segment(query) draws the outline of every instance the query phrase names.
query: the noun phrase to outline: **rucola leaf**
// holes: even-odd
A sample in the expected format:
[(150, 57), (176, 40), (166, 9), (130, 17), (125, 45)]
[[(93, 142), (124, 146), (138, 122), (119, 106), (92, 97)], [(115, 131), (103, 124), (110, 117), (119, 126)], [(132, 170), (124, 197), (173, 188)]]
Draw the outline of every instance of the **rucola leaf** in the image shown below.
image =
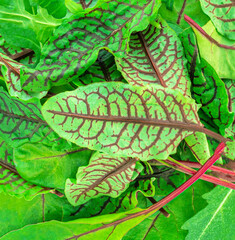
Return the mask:
[(78, 77), (79, 78), (75, 80), (72, 82), (78, 86), (80, 86), (87, 85), (91, 83), (98, 82), (105, 82), (103, 81), (110, 82), (114, 82), (119, 81), (126, 82), (119, 71), (118, 72), (117, 67), (114, 60), (114, 56), (110, 53), (104, 50), (101, 50), (95, 63), (88, 68), (82, 75)]
[(10, 95), (13, 96), (17, 97), (21, 99), (26, 100), (30, 99), (34, 97), (41, 98), (46, 95), (47, 92), (45, 91), (37, 93), (29, 93), (26, 91), (22, 89), (20, 81), (20, 69), (23, 65), (22, 64), (15, 61), (5, 55), (0, 53), (0, 61), (1, 71), (5, 80)]
[(179, 90), (183, 95), (190, 96), (190, 81), (186, 67), (186, 61), (181, 43), (176, 34), (159, 15), (158, 21), (153, 23), (145, 30), (131, 35), (130, 43), (130, 51), (124, 57), (116, 58), (116, 61), (118, 68), (122, 73), (125, 78), (130, 84), (138, 86), (143, 86), (150, 83), (156, 83), (166, 87)]
[(78, 169), (76, 182), (72, 179), (68, 179), (66, 183), (65, 190), (66, 196), (71, 204), (75, 206), (80, 205), (86, 202), (92, 198), (96, 198), (100, 196), (105, 195), (110, 196), (115, 198), (117, 197), (128, 188), (130, 182), (131, 182), (136, 178), (143, 168), (143, 167), (136, 159), (130, 158), (114, 157), (106, 154), (96, 153), (90, 160), (89, 165), (85, 167), (79, 167)]
[(208, 201), (208, 206), (198, 213), (192, 218), (183, 225), (183, 229), (190, 231), (185, 239), (198, 239), (202, 240), (211, 239), (235, 239), (234, 226), (234, 220), (233, 222), (235, 211), (234, 203), (235, 197), (235, 192), (231, 189), (226, 188), (224, 187), (218, 186), (213, 190), (206, 194), (204, 198)]
[(42, 194), (49, 191), (48, 189), (37, 186), (30, 183), (23, 179), (18, 173), (13, 162), (13, 149), (9, 146), (0, 138), (0, 193), (4, 192), (10, 195), (18, 197), (23, 197), (29, 200), (33, 198), (38, 194)]
[(64, 189), (66, 179), (74, 176), (76, 174), (78, 166), (83, 166), (88, 164), (91, 153), (90, 149), (80, 148), (76, 146), (72, 146), (63, 150), (54, 150), (50, 147), (42, 144), (35, 144), (27, 143), (14, 150), (14, 162), (18, 172), (25, 179), (35, 184), (46, 187)]
[(1, 123), (0, 128), (1, 138), (6, 141), (6, 143), (15, 148), (25, 143), (30, 142), (32, 143), (41, 142), (49, 146), (63, 148), (70, 146), (68, 142), (58, 136), (48, 125), (43, 119), (40, 109), (41, 107), (40, 103), (38, 99), (33, 99), (25, 101), (10, 97), (6, 91), (0, 89), (0, 119)]
[(178, 92), (159, 86), (158, 88), (149, 86), (148, 88), (142, 87), (135, 87), (122, 83), (97, 83), (85, 87), (81, 87), (74, 91), (62, 93), (49, 99), (42, 108), (43, 116), (52, 128), (61, 136), (81, 146), (123, 156), (139, 157), (139, 159), (148, 160), (156, 157), (160, 159), (166, 159), (168, 155), (174, 151), (182, 139), (196, 131), (204, 131), (197, 114), (197, 107), (193, 100), (185, 97)]
[(235, 32), (234, 34), (235, 28), (235, 17), (234, 19), (235, 13), (235, 5), (233, 0), (224, 0), (220, 1), (214, 0), (200, 0), (201, 5), (203, 10), (211, 19), (216, 28), (221, 34), (226, 36), (227, 37), (232, 40), (235, 40)]
[(139, 31), (144, 29), (148, 26), (149, 22), (155, 18), (161, 1), (155, 0), (145, 0), (141, 1), (133, 0), (127, 0), (123, 1), (119, 0), (106, 0), (108, 1), (98, 3), (95, 8), (88, 9), (72, 17), (66, 21), (55, 31), (54, 35), (42, 49), (42, 55), (39, 63), (35, 69), (24, 68), (21, 73), (21, 80), (23, 88), (28, 91), (38, 91), (47, 90), (53, 85), (62, 85), (69, 81), (76, 79), (80, 75), (97, 60), (99, 49), (108, 49), (116, 56), (123, 57), (128, 47), (129, 37), (133, 31)]

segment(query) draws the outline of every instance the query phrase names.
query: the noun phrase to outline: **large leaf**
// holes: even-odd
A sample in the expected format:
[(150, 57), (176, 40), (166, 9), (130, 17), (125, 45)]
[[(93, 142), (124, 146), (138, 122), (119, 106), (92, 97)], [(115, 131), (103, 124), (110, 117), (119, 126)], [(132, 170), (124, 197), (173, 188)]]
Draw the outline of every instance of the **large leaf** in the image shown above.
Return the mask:
[(190, 81), (186, 67), (186, 61), (181, 43), (176, 34), (160, 16), (158, 21), (152, 24), (145, 30), (131, 35), (130, 46), (130, 50), (125, 57), (116, 58), (118, 68), (122, 73), (126, 80), (132, 85), (143, 86), (150, 83), (156, 83), (166, 87), (179, 90), (184, 95), (190, 96)]
[(29, 93), (26, 91), (22, 89), (20, 81), (20, 69), (23, 65), (22, 64), (15, 61), (5, 55), (0, 53), (0, 61), (1, 71), (5, 80), (10, 95), (13, 96), (17, 97), (21, 99), (27, 100), (34, 97), (41, 98), (46, 95), (47, 91), (36, 93)]
[(184, 20), (184, 15), (186, 14), (192, 18), (197, 22), (198, 22), (203, 25), (209, 20), (209, 17), (205, 14), (203, 12), (201, 8), (200, 3), (198, 0), (172, 0), (166, 1), (168, 0), (163, 0), (161, 8), (160, 7), (159, 12), (165, 20), (170, 23), (178, 24), (177, 28), (181, 27), (182, 28), (187, 28), (188, 26), (186, 22)]
[(95, 6), (99, 0), (65, 0), (65, 4), (66, 6), (69, 10), (71, 12), (76, 14), (77, 13), (83, 9), (90, 8)]
[(9, 94), (0, 88), (0, 118), (1, 122), (0, 129), (1, 136), (7, 143), (13, 147), (17, 147), (25, 143), (30, 142), (34, 143), (41, 142), (47, 145), (56, 147), (63, 148), (70, 146), (64, 139), (60, 139), (58, 135), (54, 132), (52, 130), (43, 119), (40, 109), (41, 107), (40, 103), (38, 99), (34, 99), (26, 101), (22, 101), (8, 95)]
[(235, 73), (234, 68), (235, 70), (234, 56), (235, 48), (234, 41), (229, 40), (217, 33), (217, 32), (211, 21), (210, 21), (205, 25), (202, 28), (193, 21), (188, 18), (188, 23), (192, 26), (197, 38), (197, 42), (200, 54), (202, 58), (203, 58), (211, 65), (215, 68), (217, 73), (220, 78), (230, 78), (235, 79)]
[(202, 10), (210, 17), (217, 30), (223, 35), (233, 40), (235, 40), (235, 32), (234, 34), (235, 28), (235, 17), (234, 19), (235, 14), (234, 1), (232, 0), (224, 0), (220, 1), (214, 0), (200, 0), (201, 6), (202, 6)]
[(78, 166), (83, 166), (88, 164), (91, 153), (90, 150), (73, 146), (64, 150), (54, 150), (50, 147), (42, 144), (33, 144), (27, 143), (14, 150), (14, 162), (17, 170), (23, 178), (35, 184), (42, 186), (53, 188), (57, 188), (64, 189), (66, 179), (74, 176), (76, 174)]
[(76, 79), (80, 75), (85, 72), (88, 67), (94, 63), (98, 56), (99, 50), (103, 48), (108, 49), (117, 56), (123, 56), (128, 48), (128, 43), (130, 36), (133, 31), (139, 31), (145, 29), (151, 20), (155, 18), (160, 4), (159, 0), (145, 0), (141, 1), (133, 0), (127, 0), (123, 1), (117, 0), (108, 0), (97, 3), (96, 8), (88, 9), (72, 17), (61, 25), (55, 32), (53, 36), (46, 45), (42, 48), (42, 55), (39, 63), (35, 69), (24, 68), (22, 72), (21, 79), (23, 85), (23, 89), (30, 91), (38, 91), (47, 90), (53, 85), (62, 85), (69, 81)]
[(219, 129), (222, 134), (224, 134), (224, 130), (230, 125), (233, 120), (233, 114), (229, 112), (228, 105), (228, 97), (225, 86), (223, 82), (218, 76), (215, 70), (204, 59), (200, 59), (197, 46), (196, 39), (193, 33), (190, 29), (186, 29), (180, 36), (185, 50), (185, 53), (189, 63), (188, 67), (189, 71), (190, 78), (192, 83), (192, 96), (195, 98), (196, 102), (202, 104), (199, 113), (200, 117), (204, 118), (201, 112), (205, 114), (210, 118), (210, 122), (214, 123)]
[(80, 86), (87, 85), (91, 83), (98, 82), (106, 82), (119, 81), (126, 82), (119, 71), (118, 72), (117, 67), (114, 60), (114, 56), (110, 53), (104, 50), (101, 50), (95, 63), (88, 68), (80, 77), (72, 82), (78, 86)]
[(204, 131), (197, 116), (197, 107), (193, 100), (185, 97), (178, 92), (158, 86), (160, 88), (150, 87), (146, 88), (142, 87), (135, 87), (122, 83), (97, 83), (85, 87), (81, 87), (74, 91), (60, 94), (49, 99), (43, 107), (42, 110), (44, 117), (51, 127), (61, 136), (70, 140), (78, 145), (97, 150), (101, 150), (110, 154), (135, 157), (146, 160), (153, 158), (165, 159), (173, 151), (183, 138), (191, 134), (195, 131)]
[(4, 192), (10, 195), (18, 197), (23, 197), (29, 200), (39, 194), (44, 194), (42, 193), (48, 192), (48, 189), (37, 186), (30, 183), (23, 179), (18, 173), (13, 162), (13, 149), (9, 146), (0, 138), (0, 193)]
[(235, 206), (234, 208), (235, 193), (232, 189), (228, 189), (224, 187), (217, 186), (214, 190), (207, 194), (203, 196), (208, 202), (208, 206), (197, 214), (183, 225), (183, 229), (190, 231), (185, 239), (198, 239), (203, 240), (203, 239), (207, 240), (212, 239), (234, 239), (235, 237), (234, 226), (235, 228), (234, 222)]
[(79, 167), (77, 173), (76, 182), (72, 179), (68, 179), (66, 183), (65, 192), (67, 198), (72, 205), (80, 205), (86, 202), (92, 198), (96, 198), (100, 196), (105, 195), (113, 197), (117, 197), (128, 188), (130, 182), (131, 182), (136, 178), (143, 168), (143, 167), (136, 159), (130, 158), (114, 157), (106, 154), (96, 153), (90, 160), (89, 165), (85, 167)]
[[(61, 20), (56, 19), (52, 17), (52, 16), (48, 14), (47, 10), (39, 7), (36, 15), (29, 13), (25, 8), (24, 0), (10, 0), (5, 4), (0, 6), (0, 21), (1, 27), (0, 32), (7, 41), (11, 41), (11, 44), (22, 47), (27, 48), (33, 49), (36, 53), (40, 53), (40, 47), (38, 41), (44, 43), (53, 32), (55, 28), (61, 24)], [(14, 34), (11, 33), (14, 32)]]

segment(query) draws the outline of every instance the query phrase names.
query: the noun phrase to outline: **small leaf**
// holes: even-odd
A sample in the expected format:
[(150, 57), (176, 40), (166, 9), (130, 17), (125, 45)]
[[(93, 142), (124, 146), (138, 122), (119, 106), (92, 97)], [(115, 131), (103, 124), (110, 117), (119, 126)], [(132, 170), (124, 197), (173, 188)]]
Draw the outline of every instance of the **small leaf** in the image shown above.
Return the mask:
[(85, 87), (81, 87), (74, 91), (62, 93), (49, 99), (43, 107), (42, 110), (44, 117), (51, 127), (61, 136), (81, 146), (123, 156), (137, 157), (140, 159), (148, 160), (156, 157), (160, 159), (166, 159), (167, 156), (174, 151), (183, 138), (191, 134), (195, 131), (204, 131), (197, 116), (197, 107), (192, 99), (186, 98), (178, 92), (176, 93), (172, 90), (161, 87), (157, 88), (150, 87), (146, 88), (142, 87), (135, 87), (122, 83), (97, 83)]
[(83, 166), (88, 164), (91, 153), (90, 150), (73, 146), (64, 150), (54, 150), (50, 147), (42, 144), (35, 144), (27, 143), (14, 150), (14, 162), (17, 170), (22, 177), (27, 180), (34, 184), (46, 187), (64, 189), (66, 179), (75, 175), (78, 167)]
[(153, 23), (145, 30), (131, 35), (130, 43), (130, 49), (126, 57), (116, 58), (116, 61), (118, 68), (122, 73), (125, 78), (130, 84), (138, 86), (144, 86), (150, 83), (159, 84), (163, 86), (178, 90), (184, 95), (190, 96), (190, 81), (186, 67), (186, 61), (181, 43), (176, 34), (167, 24), (160, 16), (157, 22)]
[(107, 49), (116, 56), (123, 56), (128, 49), (129, 37), (133, 31), (139, 31), (145, 29), (148, 25), (150, 21), (156, 17), (157, 11), (160, 5), (160, 1), (156, 0), (145, 0), (141, 1), (135, 0), (116, 1), (112, 0), (98, 3), (95, 8), (85, 10), (76, 15), (72, 16), (61, 25), (55, 32), (48, 42), (43, 46), (41, 58), (39, 63), (35, 69), (23, 68), (21, 74), (21, 81), (23, 89), (30, 91), (41, 91), (50, 89), (51, 86), (62, 85), (72, 80), (76, 79), (90, 66), (96, 61), (100, 49)]
[(234, 1), (232, 0), (224, 0), (220, 1), (214, 0), (200, 0), (201, 5), (203, 10), (211, 19), (218, 32), (232, 40), (235, 40), (235, 32), (234, 34), (235, 28), (235, 20), (234, 18), (235, 14)]
[(143, 168), (143, 167), (136, 159), (130, 158), (113, 157), (106, 154), (95, 153), (97, 154), (93, 155), (88, 166), (84, 167), (79, 167), (77, 174), (77, 178), (76, 183), (72, 180), (68, 179), (66, 183), (65, 192), (66, 196), (71, 204), (75, 206), (80, 205), (86, 202), (92, 198), (96, 198), (100, 196), (105, 195), (115, 198), (117, 197), (128, 188), (130, 182), (136, 178)]
[(234, 220), (233, 222), (235, 211), (234, 203), (235, 197), (235, 193), (232, 189), (228, 189), (224, 187), (218, 186), (210, 192), (203, 196), (208, 202), (208, 206), (198, 213), (192, 218), (183, 225), (183, 229), (190, 231), (185, 239), (196, 239), (200, 240), (207, 239), (235, 239), (234, 226)]
[(45, 193), (49, 191), (50, 189), (43, 188), (32, 184), (23, 179), (18, 173), (13, 162), (13, 149), (9, 146), (0, 138), (0, 193), (4, 192), (12, 196), (14, 196), (19, 197), (17, 198), (23, 197), (28, 200), (30, 200), (36, 196), (36, 195)]

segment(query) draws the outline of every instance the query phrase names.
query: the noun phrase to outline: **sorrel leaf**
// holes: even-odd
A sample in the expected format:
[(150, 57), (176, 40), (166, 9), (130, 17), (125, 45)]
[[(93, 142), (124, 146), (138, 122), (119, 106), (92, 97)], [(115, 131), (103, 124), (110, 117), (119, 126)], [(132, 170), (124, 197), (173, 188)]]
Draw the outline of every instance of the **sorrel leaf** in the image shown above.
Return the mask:
[(215, 125), (219, 128), (221, 133), (223, 134), (225, 129), (230, 126), (230, 125), (233, 120), (233, 114), (229, 112), (228, 105), (228, 97), (225, 86), (223, 82), (218, 76), (215, 70), (204, 59), (200, 59), (196, 39), (192, 31), (189, 29), (185, 31), (180, 35), (185, 51), (186, 58), (187, 58), (189, 63), (188, 67), (191, 83), (192, 81), (192, 96), (195, 98), (196, 102), (202, 104), (199, 113), (200, 117), (204, 117), (201, 112), (205, 114), (210, 118), (210, 122), (214, 122)]
[(106, 154), (96, 153), (91, 158), (88, 166), (84, 167), (80, 167), (79, 166), (75, 182), (73, 179), (69, 179), (66, 181), (65, 192), (66, 196), (70, 203), (75, 206), (80, 205), (86, 202), (92, 198), (96, 198), (105, 195), (110, 196), (114, 198), (117, 197), (128, 188), (130, 182), (131, 182), (136, 178), (143, 168), (143, 167), (136, 159), (130, 158), (114, 157)]
[(235, 238), (235, 235), (233, 225), (230, 224), (234, 218), (235, 209), (234, 205), (235, 193), (232, 189), (228, 189), (224, 187), (218, 186), (209, 193), (203, 196), (208, 202), (208, 206), (198, 213), (192, 218), (183, 225), (183, 229), (190, 231), (185, 239), (231, 239)]
[(232, 40), (235, 40), (235, 32), (234, 34), (235, 28), (235, 17), (234, 19), (235, 14), (234, 1), (232, 0), (225, 0), (221, 1), (211, 0), (200, 0), (201, 5), (202, 9), (211, 19), (218, 32)]
[(2, 89), (0, 89), (0, 117), (1, 123), (0, 127), (1, 137), (5, 142), (13, 147), (17, 147), (25, 143), (30, 142), (34, 143), (39, 142), (43, 143), (49, 146), (58, 147), (63, 149), (70, 146), (66, 140), (60, 139), (58, 135), (53, 131), (43, 119), (40, 109), (41, 107), (40, 103), (38, 99), (33, 99), (25, 101), (22, 101), (8, 95), (8, 93)]
[[(209, 17), (205, 14), (203, 12), (201, 8), (200, 3), (198, 0), (175, 0), (165, 1), (163, 0), (161, 8), (160, 7), (159, 12), (161, 15), (167, 22), (171, 24), (173, 23), (176, 29), (180, 32), (182, 28), (184, 28), (182, 29), (188, 28), (188, 24), (184, 21), (184, 16), (185, 14), (189, 16), (199, 23), (203, 26), (208, 20), (209, 22)], [(168, 5), (173, 5), (171, 6)]]
[(210, 157), (211, 156), (208, 144), (206, 135), (205, 134), (200, 132), (197, 132), (185, 138), (185, 141), (188, 146), (193, 154), (196, 158), (201, 164), (204, 164)]
[(3, 193), (1, 192), (4, 192), (10, 195), (18, 197), (23, 197), (29, 200), (35, 197), (36, 195), (41, 194), (42, 194), (49, 191), (48, 190), (39, 186), (34, 185), (28, 182), (21, 177), (18, 173), (15, 167), (13, 160), (13, 149), (9, 146), (0, 137), (0, 192), (1, 196)]
[(130, 46), (130, 50), (125, 57), (116, 58), (116, 61), (118, 68), (122, 73), (125, 78), (130, 84), (138, 86), (144, 86), (151, 83), (158, 84), (170, 88), (179, 90), (183, 95), (190, 96), (190, 82), (186, 68), (186, 61), (181, 43), (176, 34), (159, 15), (158, 21), (153, 23), (145, 30), (131, 35)]
[(195, 131), (203, 131), (203, 128), (199, 121), (197, 114), (197, 107), (193, 100), (185, 97), (178, 92), (161, 87), (135, 87), (122, 83), (97, 83), (85, 87), (81, 87), (74, 91), (60, 94), (49, 99), (44, 105), (42, 109), (43, 116), (51, 127), (61, 136), (81, 146), (123, 156), (127, 156), (138, 157), (139, 159), (148, 160), (156, 157), (160, 159), (164, 159), (175, 150), (177, 146), (183, 138), (191, 134)]
[(14, 162), (18, 172), (25, 179), (35, 184), (42, 186), (53, 188), (57, 188), (64, 189), (66, 179), (70, 177), (74, 177), (76, 174), (78, 166), (83, 166), (88, 164), (90, 158), (91, 152), (90, 150), (73, 146), (64, 150), (54, 150), (50, 147), (42, 144), (33, 144), (27, 143), (14, 150)]
[(30, 91), (38, 91), (47, 90), (53, 85), (62, 85), (70, 81), (75, 79), (84, 72), (88, 67), (94, 63), (98, 56), (99, 50), (103, 48), (108, 49), (117, 56), (123, 56), (128, 48), (129, 37), (133, 31), (139, 31), (145, 29), (151, 20), (155, 18), (160, 5), (159, 1), (151, 0), (138, 1), (136, 0), (127, 0), (123, 1), (117, 0), (108, 0), (110, 1), (100, 2), (96, 5), (96, 8), (88, 9), (70, 18), (69, 20), (64, 22), (55, 32), (53, 36), (48, 43), (43, 46), (41, 59), (35, 69), (24, 68), (21, 74), (21, 78), (23, 89)]
[[(191, 20), (187, 21), (189, 22), (193, 29), (196, 35), (197, 39), (197, 43), (200, 54), (201, 57), (205, 59), (208, 63), (214, 67), (220, 78), (230, 78), (235, 79), (235, 70), (234, 72), (235, 65), (233, 60), (235, 50), (234, 41), (227, 39), (216, 32), (216, 30), (211, 21), (210, 21), (205, 25), (203, 27), (197, 26), (195, 22)], [(207, 50), (210, 49), (210, 51)]]
[(78, 86), (80, 86), (87, 85), (91, 83), (98, 82), (114, 82), (119, 81), (126, 82), (126, 80), (122, 77), (121, 72), (118, 71), (114, 60), (114, 56), (110, 53), (104, 50), (101, 50), (95, 63), (90, 66), (83, 74), (72, 82)]
[(22, 64), (15, 61), (5, 55), (0, 53), (0, 60), (1, 72), (5, 80), (10, 95), (13, 96), (17, 97), (21, 99), (26, 100), (30, 99), (34, 97), (41, 98), (46, 95), (47, 91), (36, 93), (29, 93), (26, 91), (22, 89), (20, 81), (20, 69), (23, 65)]

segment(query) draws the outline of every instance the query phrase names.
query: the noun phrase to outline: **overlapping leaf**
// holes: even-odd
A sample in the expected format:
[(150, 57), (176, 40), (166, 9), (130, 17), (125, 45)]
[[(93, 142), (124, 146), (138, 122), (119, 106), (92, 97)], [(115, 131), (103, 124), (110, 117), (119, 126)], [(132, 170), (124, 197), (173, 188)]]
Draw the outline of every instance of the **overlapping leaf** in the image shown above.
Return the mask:
[(97, 83), (85, 87), (81, 87), (74, 91), (60, 94), (48, 100), (42, 109), (44, 117), (51, 127), (61, 136), (81, 146), (123, 156), (131, 156), (146, 160), (154, 158), (164, 159), (173, 151), (183, 138), (191, 134), (195, 131), (204, 131), (197, 116), (197, 107), (193, 100), (185, 97), (178, 92), (175, 95), (175, 91), (159, 86), (158, 88), (152, 87), (147, 88), (139, 87), (135, 87), (122, 83)]
[(22, 146), (18, 147), (14, 152), (14, 162), (17, 170), (23, 178), (35, 184), (42, 186), (53, 188), (57, 188), (64, 189), (66, 179), (74, 176), (76, 174), (78, 166), (83, 166), (88, 164), (90, 158), (91, 152), (90, 150), (73, 146), (64, 150), (54, 150), (50, 147), (42, 144), (33, 144), (27, 143)]
[(235, 210), (234, 205), (235, 193), (232, 189), (228, 189), (224, 187), (217, 186), (214, 190), (206, 194), (204, 198), (208, 201), (208, 206), (201, 211), (183, 225), (183, 229), (190, 231), (185, 239), (198, 239), (202, 240), (211, 239), (231, 239), (235, 238), (234, 227), (232, 223), (234, 218)]
[(26, 101), (22, 101), (10, 96), (7, 92), (0, 88), (0, 123), (1, 121), (0, 129), (0, 133), (2, 138), (5, 142), (13, 147), (17, 147), (25, 143), (30, 142), (32, 143), (41, 142), (49, 146), (58, 147), (62, 149), (70, 146), (67, 141), (61, 138), (54, 132), (52, 130), (43, 119), (40, 109), (41, 107), (40, 103), (38, 99), (34, 99)]
[(9, 146), (0, 137), (0, 192), (4, 192), (10, 195), (18, 197), (24, 197), (28, 200), (32, 199), (34, 197), (39, 194), (42, 194), (49, 191), (49, 189), (44, 188), (32, 184), (23, 179), (18, 173), (13, 162), (13, 149)]
[(200, 0), (201, 6), (202, 6), (202, 10), (210, 17), (217, 30), (223, 35), (233, 40), (235, 40), (235, 17), (234, 19), (235, 13), (235, 4), (233, 0), (224, 0), (220, 1), (214, 0)]
[(34, 69), (25, 68), (22, 72), (21, 79), (23, 85), (23, 89), (30, 91), (38, 91), (47, 90), (53, 85), (62, 85), (69, 81), (76, 79), (80, 75), (91, 65), (97, 60), (99, 49), (105, 48), (112, 52), (117, 56), (123, 56), (128, 48), (129, 37), (133, 31), (139, 31), (145, 29), (151, 20), (155, 18), (160, 4), (159, 0), (146, 0), (142, 1), (132, 0), (127, 0), (123, 1), (117, 0), (106, 0), (108, 1), (98, 3), (95, 8), (86, 10), (72, 17), (61, 25), (55, 32), (53, 37), (44, 46), (42, 50), (42, 55), (39, 64)]
[(150, 83), (159, 84), (166, 87), (179, 90), (183, 95), (190, 96), (190, 81), (186, 67), (186, 61), (181, 43), (176, 34), (160, 16), (158, 21), (152, 24), (145, 30), (131, 35), (130, 46), (130, 51), (123, 58), (116, 58), (118, 68), (122, 73), (125, 78), (130, 84), (138, 86), (143, 86)]
[(22, 64), (15, 61), (5, 55), (0, 53), (0, 61), (1, 71), (5, 80), (10, 95), (13, 96), (26, 100), (30, 99), (34, 97), (41, 98), (46, 95), (47, 92), (45, 91), (37, 93), (29, 93), (26, 91), (22, 89), (20, 81), (20, 69), (23, 65)]
[(66, 196), (72, 205), (78, 205), (82, 204), (86, 202), (92, 198), (96, 198), (100, 196), (105, 195), (113, 197), (117, 197), (128, 188), (130, 182), (131, 182), (136, 178), (143, 168), (141, 164), (137, 162), (137, 159), (130, 158), (114, 157), (106, 154), (96, 153), (90, 160), (89, 165), (85, 167), (79, 167), (78, 169), (76, 182), (72, 179), (67, 179), (65, 190)]
[(65, 3), (66, 6), (71, 13), (75, 14), (87, 8), (91, 8), (95, 6), (99, 1), (100, 0), (80, 0), (82, 1), (78, 0), (66, 0)]
[(72, 82), (78, 86), (80, 86), (87, 85), (91, 83), (98, 82), (105, 82), (103, 81), (110, 82), (114, 82), (119, 81), (126, 82), (119, 71), (118, 72), (117, 67), (114, 60), (114, 56), (110, 53), (106, 51), (102, 50), (101, 50), (95, 63), (88, 68), (80, 77)]
[(200, 117), (203, 117), (203, 113), (207, 115), (211, 119), (210, 121), (216, 125), (220, 130), (221, 133), (224, 133), (224, 130), (230, 125), (233, 120), (233, 114), (229, 112), (228, 105), (228, 99), (227, 94), (224, 83), (218, 76), (214, 69), (203, 59), (200, 59), (197, 46), (196, 39), (192, 31), (188, 29), (181, 34), (182, 41), (189, 64), (188, 66), (190, 78), (192, 83), (192, 94), (197, 103), (203, 104), (199, 110)]

